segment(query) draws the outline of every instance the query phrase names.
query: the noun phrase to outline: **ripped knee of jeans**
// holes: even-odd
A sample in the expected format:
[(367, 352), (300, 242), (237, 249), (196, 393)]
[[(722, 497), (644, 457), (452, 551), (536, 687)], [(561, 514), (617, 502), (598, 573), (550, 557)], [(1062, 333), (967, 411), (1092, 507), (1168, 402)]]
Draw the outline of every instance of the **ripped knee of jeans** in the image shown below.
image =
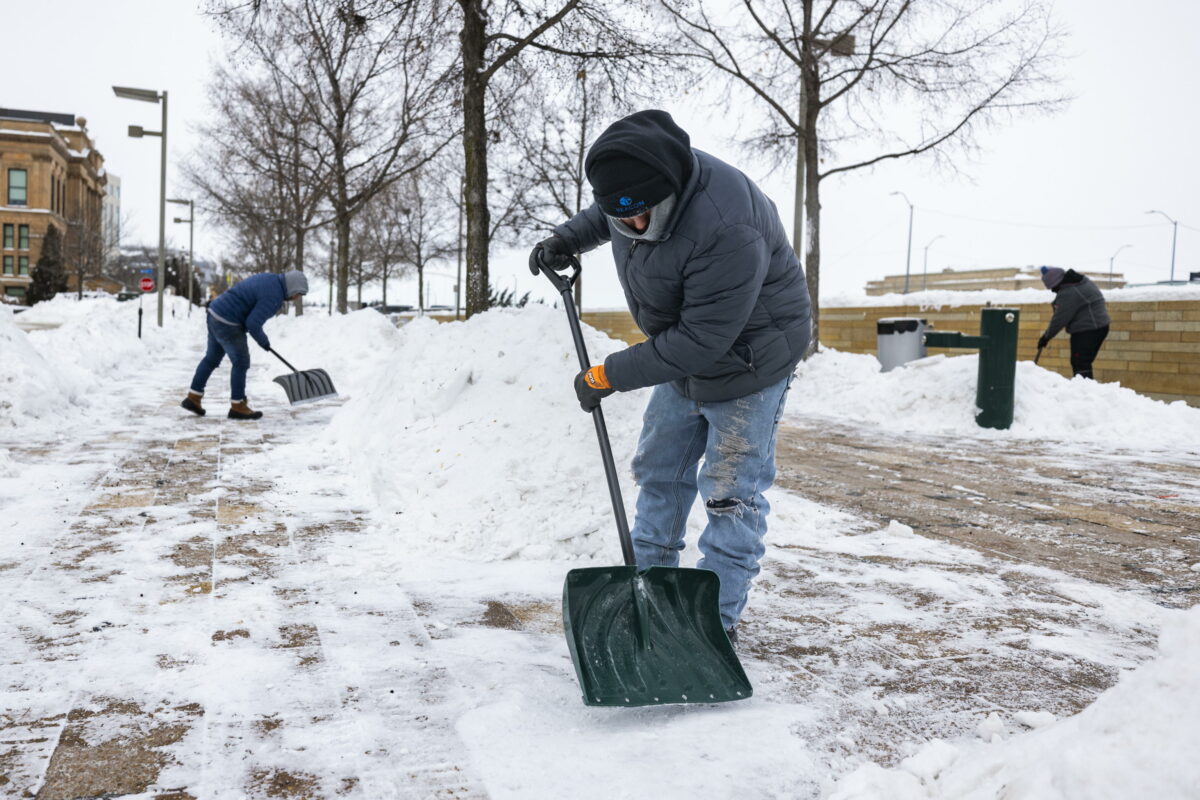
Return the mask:
[(746, 506), (742, 500), (735, 498), (729, 498), (715, 499), (706, 500), (705, 506), (707, 511), (714, 514), (732, 514), (739, 517), (744, 513)]

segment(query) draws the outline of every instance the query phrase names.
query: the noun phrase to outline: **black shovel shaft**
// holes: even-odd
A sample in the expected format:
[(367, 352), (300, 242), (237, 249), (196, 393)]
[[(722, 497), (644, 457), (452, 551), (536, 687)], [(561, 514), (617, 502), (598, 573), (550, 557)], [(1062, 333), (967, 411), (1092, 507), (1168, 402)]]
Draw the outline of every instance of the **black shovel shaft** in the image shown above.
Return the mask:
[(1043, 347), (1038, 347), (1035, 356), (1034, 360), (1034, 364), (1037, 364), (1043, 351)]
[(272, 349), (268, 349), (271, 352), (289, 368), (298, 373), (299, 371), (285, 359), (276, 351)]
[[(635, 566), (636, 562), (616, 469), (602, 409), (598, 404), (592, 413), (621, 544), (623, 558), (626, 566)], [(586, 371), (591, 365), (587, 353), (578, 316), (571, 292), (582, 268), (577, 259), (572, 258), (573, 271), (569, 277), (561, 275), (546, 267), (541, 267), (542, 273), (551, 280), (562, 297), (568, 318), (581, 369)]]

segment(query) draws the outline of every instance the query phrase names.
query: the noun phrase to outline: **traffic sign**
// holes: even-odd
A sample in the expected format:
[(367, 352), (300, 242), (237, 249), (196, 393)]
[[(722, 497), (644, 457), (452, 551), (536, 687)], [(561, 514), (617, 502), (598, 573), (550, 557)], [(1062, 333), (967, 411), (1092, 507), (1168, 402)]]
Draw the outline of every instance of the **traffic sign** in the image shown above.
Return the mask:
[(148, 268), (144, 268), (139, 270), (141, 274), (153, 274), (156, 272), (156, 268), (152, 267)]
[(140, 281), (140, 287), (143, 292), (151, 292), (155, 290), (155, 280), (151, 277), (143, 277)]

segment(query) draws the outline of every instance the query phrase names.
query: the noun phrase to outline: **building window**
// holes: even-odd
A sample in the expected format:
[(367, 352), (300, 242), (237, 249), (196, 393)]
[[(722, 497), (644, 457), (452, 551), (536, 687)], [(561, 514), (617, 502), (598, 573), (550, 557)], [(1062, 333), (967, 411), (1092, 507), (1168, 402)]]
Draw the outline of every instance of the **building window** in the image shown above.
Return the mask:
[(8, 171), (8, 205), (13, 206), (23, 206), (27, 205), (27, 170), (10, 168)]
[(24, 276), (29, 276), (29, 257), (25, 256), (20, 256), (18, 259), (18, 265), (19, 275)]
[(14, 256), (3, 256), (3, 274), (9, 276), (13, 275)]
[(18, 250), (29, 250), (29, 225), (18, 225)]
[(51, 176), (51, 190), (50, 194), (51, 200), (51, 211), (57, 212), (57, 177), (52, 174)]
[(14, 245), (14, 224), (3, 224), (3, 249), (13, 249)]
[(7, 287), (5, 292), (7, 296), (23, 300), (26, 294), (26, 289), (23, 287)]

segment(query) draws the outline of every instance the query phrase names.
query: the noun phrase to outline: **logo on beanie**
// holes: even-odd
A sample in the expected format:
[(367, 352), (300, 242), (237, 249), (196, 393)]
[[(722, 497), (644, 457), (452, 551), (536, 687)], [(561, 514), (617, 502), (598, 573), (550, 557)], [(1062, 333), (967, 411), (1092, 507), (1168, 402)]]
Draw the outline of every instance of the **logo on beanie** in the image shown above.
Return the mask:
[(624, 196), (619, 198), (618, 202), (620, 206), (624, 207), (628, 207), (633, 205), (633, 200), (629, 197)]

